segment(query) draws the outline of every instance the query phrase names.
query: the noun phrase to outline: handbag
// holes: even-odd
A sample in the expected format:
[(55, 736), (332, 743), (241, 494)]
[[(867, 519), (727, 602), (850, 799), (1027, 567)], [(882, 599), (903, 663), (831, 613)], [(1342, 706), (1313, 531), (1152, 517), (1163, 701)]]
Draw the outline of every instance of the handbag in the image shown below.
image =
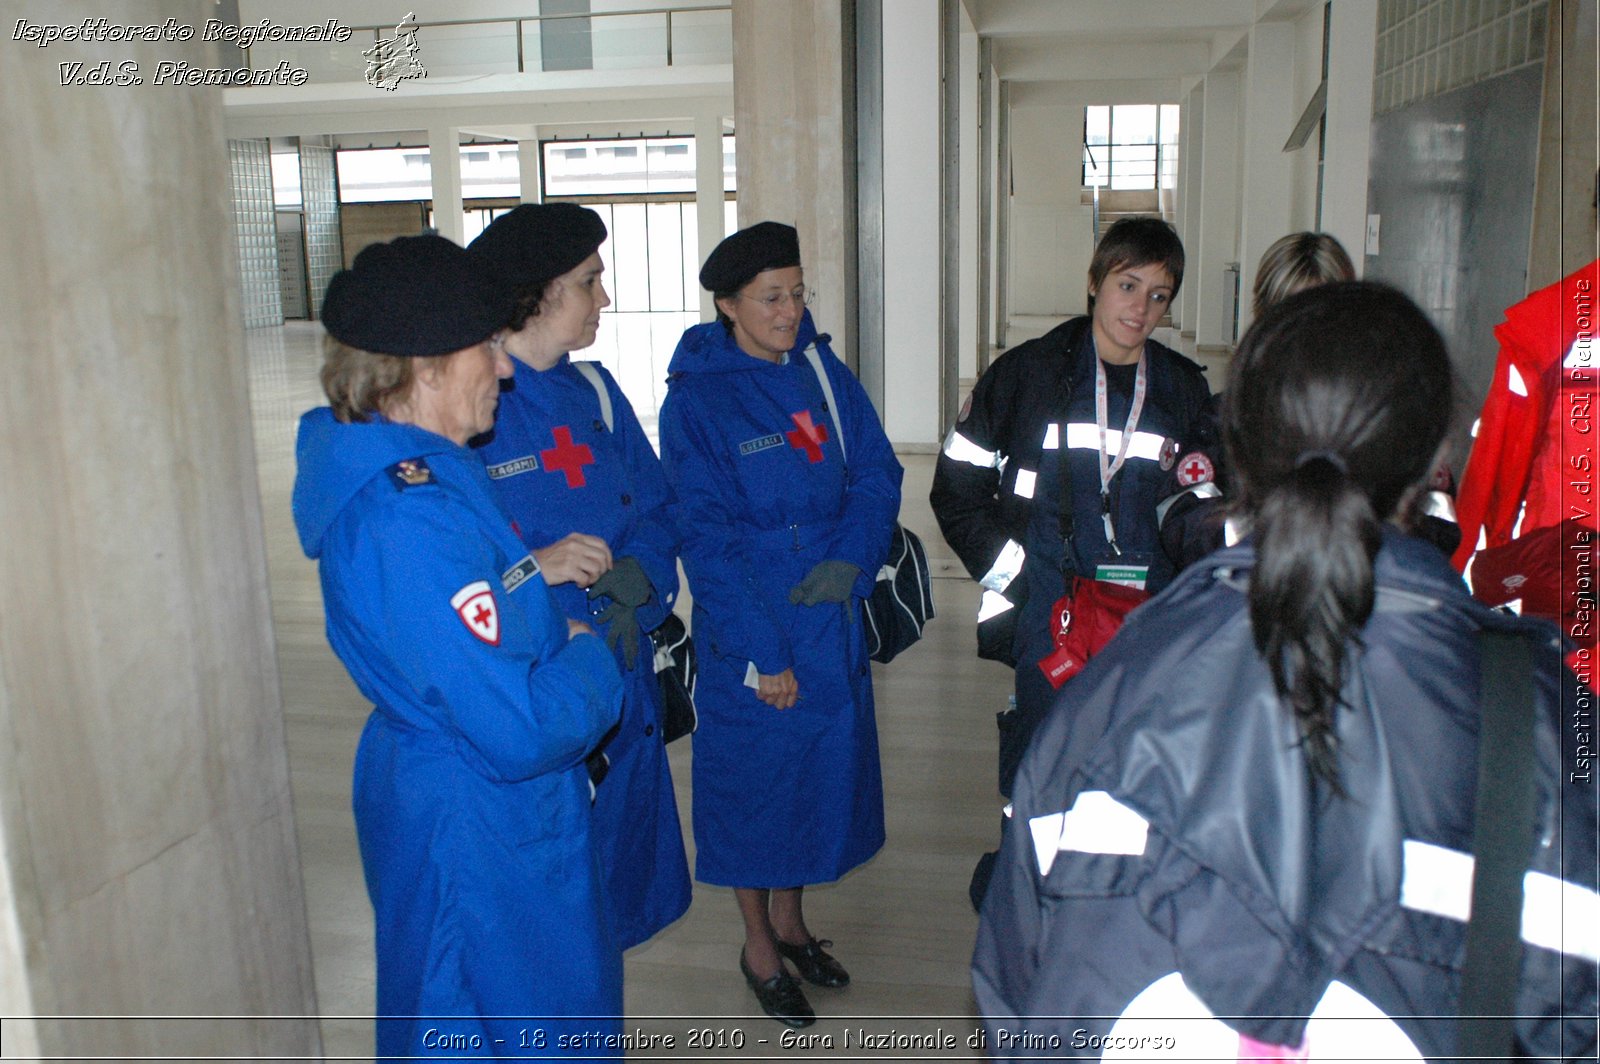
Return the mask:
[[(888, 559), (879, 571), (871, 594), (865, 601), (864, 612), (870, 659), (886, 664), (920, 639), (926, 622), (935, 616), (930, 574), (924, 545), (917, 535), (896, 522), (892, 535)], [(816, 375), (847, 467), (848, 457), (834, 393), (816, 349), (816, 343), (829, 340), (825, 333), (805, 349), (804, 355)]]
[[(697, 730), (698, 716), (694, 701), (697, 670), (694, 646), (684, 622), (674, 613), (669, 613), (660, 626), (648, 633), (653, 651), (653, 667), (663, 694), (663, 742), (670, 743)], [(574, 361), (570, 364), (591, 386), (596, 394), (606, 432), (614, 431), (613, 409), (610, 397), (598, 370), (592, 361)]]
[(694, 695), (697, 679), (697, 666), (694, 647), (684, 622), (674, 613), (669, 613), (663, 623), (649, 633), (653, 649), (653, 665), (663, 696), (662, 727), (663, 741), (669, 743), (697, 731), (698, 718)]

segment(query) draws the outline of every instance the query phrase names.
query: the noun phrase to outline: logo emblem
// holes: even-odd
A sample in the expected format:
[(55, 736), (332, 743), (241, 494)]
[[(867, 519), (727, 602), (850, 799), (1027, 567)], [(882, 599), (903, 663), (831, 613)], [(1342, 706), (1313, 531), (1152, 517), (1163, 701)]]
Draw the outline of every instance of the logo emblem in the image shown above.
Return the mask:
[(1505, 578), (1502, 582), (1506, 590), (1511, 591), (1515, 591), (1519, 589), (1527, 583), (1527, 577), (1519, 573)]
[(418, 46), (417, 37), (418, 27), (414, 13), (409, 13), (395, 26), (395, 37), (380, 41), (361, 53), (367, 60), (364, 80), (373, 87), (393, 91), (403, 79), (427, 77), (427, 72), (417, 57)]
[(1164, 471), (1171, 470), (1175, 461), (1177, 442), (1171, 438), (1164, 438), (1158, 456), (1159, 466)]
[(540, 450), (539, 455), (547, 472), (559, 472), (565, 475), (567, 489), (582, 487), (587, 483), (582, 467), (595, 463), (593, 452), (587, 445), (574, 443), (569, 425), (554, 427), (552, 434), (556, 446), (551, 449)]
[(1188, 454), (1179, 462), (1176, 478), (1180, 485), (1188, 487), (1209, 482), (1214, 479), (1214, 468), (1210, 459), (1204, 453), (1196, 451)]
[(826, 426), (814, 424), (809, 410), (803, 410), (790, 416), (797, 428), (784, 434), (792, 448), (804, 451), (809, 462), (815, 464), (823, 461), (823, 453), (821, 445), (830, 438)]
[(499, 614), (490, 586), (486, 581), (477, 581), (462, 588), (451, 597), (450, 604), (472, 634), (489, 645), (498, 646), (500, 639)]

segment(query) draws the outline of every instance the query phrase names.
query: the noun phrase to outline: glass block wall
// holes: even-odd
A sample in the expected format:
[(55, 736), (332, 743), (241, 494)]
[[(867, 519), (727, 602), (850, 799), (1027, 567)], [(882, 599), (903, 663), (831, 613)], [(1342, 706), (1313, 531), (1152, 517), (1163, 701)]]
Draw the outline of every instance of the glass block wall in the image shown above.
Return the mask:
[(323, 296), (332, 277), (343, 265), (339, 205), (334, 147), (302, 137), (299, 148), (302, 201), (306, 239), (307, 274), (312, 304), (312, 318), (319, 318)]
[(1374, 96), (1374, 113), (1381, 114), (1511, 71), (1528, 64), (1542, 62), (1546, 48), (1547, 0), (1380, 0)]
[(278, 325), (283, 321), (269, 141), (265, 139), (229, 140), (230, 170), (241, 284), (241, 307), (245, 328)]

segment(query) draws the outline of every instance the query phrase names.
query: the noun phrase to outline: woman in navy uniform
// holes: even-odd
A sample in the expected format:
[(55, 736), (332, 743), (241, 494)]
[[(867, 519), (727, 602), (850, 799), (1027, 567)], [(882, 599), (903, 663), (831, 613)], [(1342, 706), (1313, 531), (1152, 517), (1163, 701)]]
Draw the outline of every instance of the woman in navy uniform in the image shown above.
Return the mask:
[(1596, 889), (1596, 785), (1563, 710), (1593, 700), (1561, 662), (1562, 637), (1545, 623), (1494, 612), (1474, 601), (1444, 556), (1402, 527), (1409, 499), (1423, 489), (1449, 425), (1455, 384), (1442, 338), (1405, 296), (1378, 285), (1344, 282), (1304, 291), (1267, 310), (1242, 341), (1223, 411), (1223, 434), (1248, 537), (1188, 569), (1071, 682), (1039, 730), (1015, 780), (1014, 817), (983, 912), (974, 963), (976, 995), (999, 1059), (1070, 1050), (1143, 1056), (1177, 1038), (1185, 1058), (1454, 1060), (1460, 1052), (1456, 1011), (1474, 874), (1475, 792), (1486, 676), (1482, 632), (1526, 645), (1529, 679), (1531, 807), (1508, 872), (1521, 887), (1520, 946), (1500, 969), (1517, 972), (1516, 1053), (1546, 1060), (1594, 1059), (1600, 902)]
[(587, 625), (564, 618), (494, 497), (481, 461), (465, 444), (491, 426), (509, 359), (490, 339), (506, 318), (464, 250), (434, 235), (367, 247), (330, 284), (322, 312), (328, 336), (322, 382), (332, 406), (309, 411), (300, 424), (293, 506), (303, 548), (319, 565), (329, 641), (374, 709), (362, 734), (354, 769), (353, 804), (365, 875), (376, 918), (378, 1055), (409, 1059), (470, 1047), (483, 1055), (557, 1054), (562, 1033), (619, 1031), (622, 959), (603, 912), (584, 756), (617, 721), (622, 687), (611, 653)]
[(574, 204), (521, 205), (492, 222), (468, 249), (514, 304), (510, 328), (499, 340), (515, 362), (492, 432), (474, 441), (500, 501), (568, 617), (585, 617), (613, 649), (625, 683), (621, 723), (595, 757), (603, 760), (594, 800), (594, 833), (602, 854), (608, 908), (622, 949), (641, 943), (683, 914), (690, 904), (691, 886), (662, 728), (662, 697), (648, 632), (663, 622), (677, 597), (677, 540), (661, 465), (627, 399), (607, 370), (595, 363), (575, 364), (568, 353), (592, 345), (607, 297), (599, 248), (608, 232), (597, 212)]
[[(849, 975), (810, 932), (802, 911), (802, 886), (835, 880), (873, 856), (884, 842), (882, 788), (862, 606), (886, 557), (899, 506), (902, 471), (863, 388), (817, 333), (808, 314), (796, 231), (788, 225), (765, 221), (728, 237), (708, 256), (699, 280), (715, 297), (719, 320), (686, 330), (670, 365), (669, 390), (662, 411), (662, 456), (678, 505), (684, 562), (694, 594), (693, 629), (700, 656), (700, 727), (694, 738), (694, 823), (698, 880), (734, 888), (746, 931), (740, 967), (766, 1013), (793, 1027), (814, 1023), (814, 1013), (783, 959), (816, 986), (844, 986)], [(814, 366), (826, 373), (839, 409), (831, 410)]]

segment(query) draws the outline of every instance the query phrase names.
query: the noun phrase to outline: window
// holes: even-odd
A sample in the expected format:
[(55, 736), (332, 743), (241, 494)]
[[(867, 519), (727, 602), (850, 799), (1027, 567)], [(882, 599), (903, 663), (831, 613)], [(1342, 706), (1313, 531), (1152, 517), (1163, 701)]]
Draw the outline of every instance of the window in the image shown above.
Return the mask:
[[(696, 185), (696, 158), (694, 137), (651, 137), (622, 140), (590, 140), (581, 145), (551, 140), (543, 144), (544, 161), (543, 176), (545, 197), (638, 195), (643, 194), (675, 194), (693, 196)], [(734, 163), (732, 135), (723, 136), (724, 191), (734, 191)]]
[(1177, 105), (1098, 105), (1085, 108), (1082, 184), (1086, 187), (1096, 186), (1114, 189), (1148, 189), (1173, 187), (1176, 180), (1179, 109)]

